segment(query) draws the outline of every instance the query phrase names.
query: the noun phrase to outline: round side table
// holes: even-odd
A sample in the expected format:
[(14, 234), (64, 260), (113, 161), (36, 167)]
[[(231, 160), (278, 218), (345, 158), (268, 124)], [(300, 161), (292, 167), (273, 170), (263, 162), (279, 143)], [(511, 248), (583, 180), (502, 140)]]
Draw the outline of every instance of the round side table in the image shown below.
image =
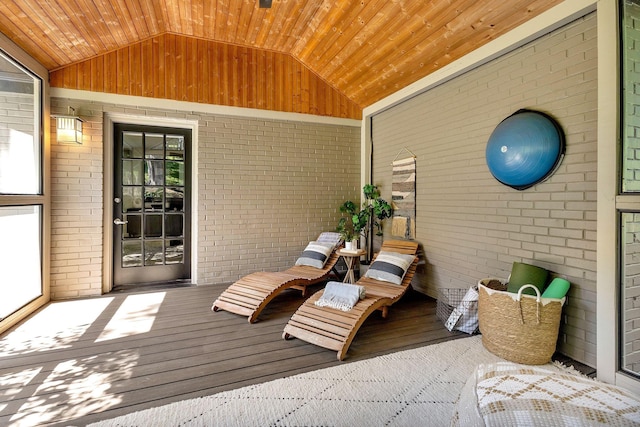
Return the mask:
[(354, 251), (348, 251), (344, 249), (340, 249), (336, 253), (344, 259), (347, 269), (343, 282), (348, 283), (355, 283), (355, 276), (354, 272), (355, 266), (359, 264), (360, 257), (364, 255), (367, 252), (363, 249), (359, 249)]

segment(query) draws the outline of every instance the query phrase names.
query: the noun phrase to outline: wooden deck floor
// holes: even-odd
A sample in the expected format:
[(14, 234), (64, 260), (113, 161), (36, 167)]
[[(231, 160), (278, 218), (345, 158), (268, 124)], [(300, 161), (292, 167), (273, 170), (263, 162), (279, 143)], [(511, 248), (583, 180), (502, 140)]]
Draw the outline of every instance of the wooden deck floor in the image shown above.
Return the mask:
[(287, 291), (275, 299), (262, 314), (259, 322), (250, 325), (245, 318), (226, 312), (211, 312), (211, 304), (226, 286), (212, 285), (128, 293), (116, 293), (95, 298), (52, 303), (18, 327), (0, 336), (0, 426), (67, 425), (79, 426), (124, 414), (189, 398), (193, 398), (317, 369), (360, 360), (387, 353), (457, 338), (466, 334), (448, 332), (437, 318), (435, 300), (410, 290), (391, 310), (386, 320), (375, 314), (367, 320), (356, 337), (344, 362), (337, 362), (336, 353), (298, 340), (284, 341), (281, 336), (284, 325), (302, 301), (299, 292)]

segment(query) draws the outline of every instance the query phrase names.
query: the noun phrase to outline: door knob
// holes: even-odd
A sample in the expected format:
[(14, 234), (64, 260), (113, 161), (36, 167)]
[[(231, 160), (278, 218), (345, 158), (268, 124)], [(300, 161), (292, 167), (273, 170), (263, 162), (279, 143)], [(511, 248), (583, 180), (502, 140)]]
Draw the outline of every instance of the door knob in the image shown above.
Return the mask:
[(113, 219), (115, 220), (113, 221), (115, 225), (123, 225), (128, 223), (128, 221), (124, 221), (119, 218), (115, 218), (117, 219)]

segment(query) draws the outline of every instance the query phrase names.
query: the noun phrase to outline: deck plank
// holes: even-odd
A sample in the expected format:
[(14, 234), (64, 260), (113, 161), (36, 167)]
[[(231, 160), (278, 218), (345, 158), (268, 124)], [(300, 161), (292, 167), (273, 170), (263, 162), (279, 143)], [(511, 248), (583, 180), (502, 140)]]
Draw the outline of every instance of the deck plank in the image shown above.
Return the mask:
[[(391, 308), (387, 320), (375, 313), (366, 321), (354, 340), (345, 361), (339, 363), (334, 352), (295, 339), (286, 341), (281, 338), (284, 326), (303, 300), (298, 291), (288, 290), (277, 297), (266, 307), (257, 323), (248, 325), (245, 317), (223, 311), (211, 312), (211, 305), (227, 285), (201, 286), (114, 293), (97, 298), (53, 303), (24, 323), (0, 336), (0, 417), (0, 425), (81, 425), (185, 399), (198, 397), (296, 374), (461, 337), (466, 334), (448, 332), (436, 317), (436, 301), (411, 290)], [(72, 316), (90, 305), (101, 307), (90, 322), (40, 336), (37, 332), (26, 333), (23, 328), (47, 315), (47, 308), (62, 308)], [(118, 324), (110, 323), (132, 296), (162, 294), (162, 300), (156, 312), (141, 307), (125, 316), (126, 322)], [(134, 326), (147, 315), (153, 322), (148, 330), (135, 331)], [(103, 339), (106, 328), (110, 330), (111, 338)]]

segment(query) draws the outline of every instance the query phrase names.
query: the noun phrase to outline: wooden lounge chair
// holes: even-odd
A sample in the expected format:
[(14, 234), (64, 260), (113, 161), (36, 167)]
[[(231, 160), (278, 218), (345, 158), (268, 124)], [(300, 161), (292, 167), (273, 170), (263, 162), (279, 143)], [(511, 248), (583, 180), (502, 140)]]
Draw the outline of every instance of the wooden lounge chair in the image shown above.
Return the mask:
[[(317, 268), (305, 265), (295, 265), (281, 272), (255, 272), (243, 277), (228, 287), (214, 302), (212, 306), (213, 311), (225, 310), (240, 315), (247, 316), (250, 324), (256, 322), (261, 312), (272, 299), (286, 289), (295, 289), (301, 291), (304, 298), (307, 294), (307, 287), (327, 280), (332, 272), (339, 258), (335, 249), (328, 258), (323, 268)], [(317, 240), (336, 244), (336, 250), (340, 245), (341, 241), (339, 234), (327, 232), (320, 235)]]
[[(297, 310), (284, 328), (283, 339), (289, 339), (295, 337), (319, 346), (336, 351), (338, 360), (343, 360), (352, 341), (357, 332), (366, 319), (376, 310), (381, 310), (384, 319), (387, 315), (389, 306), (398, 301), (405, 293), (409, 287), (417, 266), (418, 259), (416, 255), (400, 285), (366, 277), (362, 277), (355, 283), (365, 287), (366, 293), (365, 298), (358, 301), (352, 309), (346, 312), (330, 307), (319, 307), (314, 304), (323, 294), (322, 290), (317, 292), (304, 302)], [(415, 255), (418, 248), (417, 243), (408, 241), (388, 240), (383, 243), (381, 251), (387, 251)]]

